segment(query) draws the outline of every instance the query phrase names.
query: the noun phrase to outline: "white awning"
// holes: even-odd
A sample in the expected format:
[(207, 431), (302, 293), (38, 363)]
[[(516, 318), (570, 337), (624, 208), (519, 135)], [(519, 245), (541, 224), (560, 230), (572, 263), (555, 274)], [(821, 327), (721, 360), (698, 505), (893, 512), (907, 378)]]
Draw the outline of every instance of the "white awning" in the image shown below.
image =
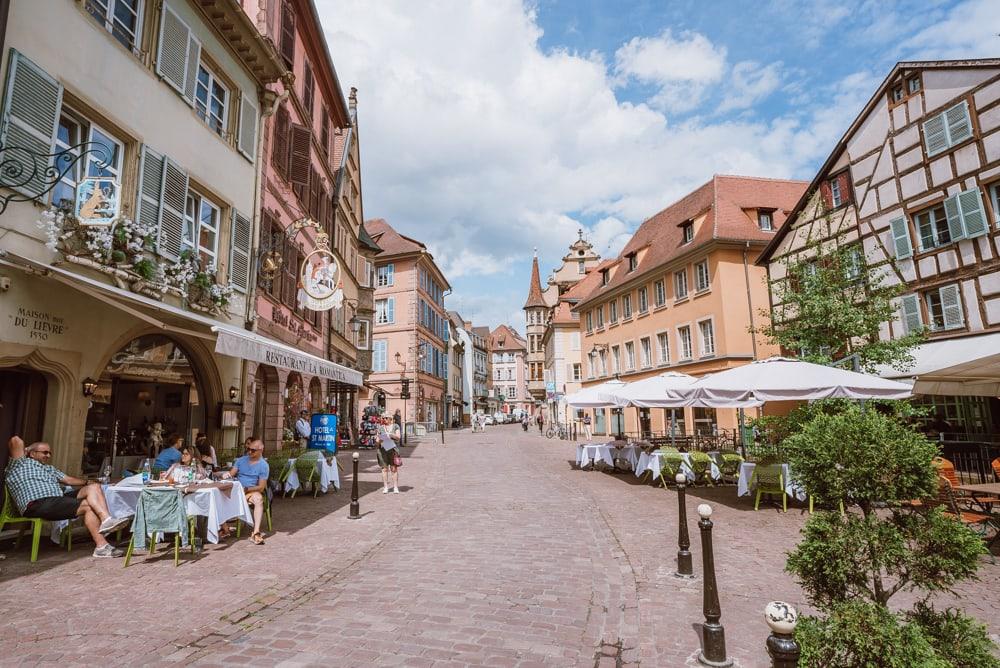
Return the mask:
[(218, 320), (185, 310), (58, 266), (48, 265), (13, 253), (0, 251), (0, 264), (8, 264), (22, 270), (52, 278), (82, 293), (125, 312), (168, 333), (178, 333), (216, 341), (216, 352), (229, 356), (267, 364), (358, 386), (362, 384), (362, 374), (357, 371), (304, 352), (271, 338), (230, 325), (223, 324)]
[(223, 325), (218, 325), (211, 328), (217, 335), (215, 351), (221, 354), (293, 370), (303, 373), (358, 386), (362, 384), (363, 377), (360, 372), (298, 350), (287, 345), (255, 333)]
[(945, 340), (932, 341), (919, 346), (914, 352), (915, 364), (911, 369), (902, 372), (891, 368), (885, 368), (878, 370), (883, 377), (914, 381), (913, 390), (914, 394), (927, 394), (969, 396), (1000, 396), (1000, 332)]

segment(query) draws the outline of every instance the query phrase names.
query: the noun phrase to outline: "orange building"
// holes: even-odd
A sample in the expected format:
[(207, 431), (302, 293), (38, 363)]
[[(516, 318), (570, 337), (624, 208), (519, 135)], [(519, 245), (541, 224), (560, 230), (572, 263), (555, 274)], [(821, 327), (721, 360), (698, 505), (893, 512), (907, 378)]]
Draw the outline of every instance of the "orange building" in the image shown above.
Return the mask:
[[(645, 221), (616, 258), (602, 262), (577, 287), (582, 294), (572, 311), (580, 314), (585, 388), (616, 377), (628, 383), (670, 370), (700, 376), (777, 354), (778, 348), (748, 330), (762, 324), (761, 310), (769, 307), (765, 270), (755, 265), (756, 258), (806, 189), (806, 182), (720, 175)], [(669, 410), (628, 408), (616, 415), (609, 409), (593, 410), (594, 433), (659, 434), (669, 432)], [(677, 411), (678, 429), (688, 434), (732, 430), (738, 425), (735, 409), (686, 408)]]

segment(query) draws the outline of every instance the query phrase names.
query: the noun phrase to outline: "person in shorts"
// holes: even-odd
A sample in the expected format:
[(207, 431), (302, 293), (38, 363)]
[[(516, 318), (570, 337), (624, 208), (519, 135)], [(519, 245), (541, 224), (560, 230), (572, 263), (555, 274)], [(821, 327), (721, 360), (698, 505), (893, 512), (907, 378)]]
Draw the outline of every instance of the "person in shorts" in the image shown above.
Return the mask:
[(391, 478), (393, 485), (392, 492), (399, 494), (398, 481), (398, 467), (394, 464), (395, 458), (399, 452), (398, 446), (400, 439), (399, 431), (391, 419), (385, 418), (381, 422), (378, 428), (378, 434), (380, 443), (376, 450), (376, 454), (379, 466), (381, 470), (384, 485), (383, 494), (389, 493), (389, 483)]
[[(121, 557), (124, 551), (112, 546), (103, 535), (117, 530), (128, 524), (130, 517), (113, 517), (110, 512), (101, 486), (68, 475), (51, 465), (52, 450), (50, 444), (38, 442), (26, 447), (22, 439), (15, 435), (8, 443), (10, 458), (6, 472), (6, 485), (22, 517), (45, 519), (51, 521), (69, 520), (81, 516), (95, 543), (94, 557)], [(80, 488), (64, 492), (63, 485)]]

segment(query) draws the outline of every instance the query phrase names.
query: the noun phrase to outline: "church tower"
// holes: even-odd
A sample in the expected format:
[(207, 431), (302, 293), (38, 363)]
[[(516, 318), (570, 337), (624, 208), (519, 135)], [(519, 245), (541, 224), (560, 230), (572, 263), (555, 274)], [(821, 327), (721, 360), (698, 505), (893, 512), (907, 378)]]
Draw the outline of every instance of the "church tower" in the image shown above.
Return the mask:
[(544, 298), (540, 280), (540, 276), (537, 253), (535, 249), (528, 295), (524, 308), (526, 318), (527, 356), (526, 355), (527, 367), (528, 392), (532, 399), (538, 402), (544, 402), (546, 397), (546, 389), (544, 376), (545, 356), (542, 340), (548, 320), (549, 307)]

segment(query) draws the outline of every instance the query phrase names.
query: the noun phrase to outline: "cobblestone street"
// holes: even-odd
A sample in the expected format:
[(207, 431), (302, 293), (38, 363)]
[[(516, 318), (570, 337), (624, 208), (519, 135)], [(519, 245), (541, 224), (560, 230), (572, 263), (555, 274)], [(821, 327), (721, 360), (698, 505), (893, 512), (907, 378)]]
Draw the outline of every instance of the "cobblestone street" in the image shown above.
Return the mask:
[[(5, 542), (0, 603), (7, 629), (0, 639), (0, 664), (129, 664), (420, 666), (680, 666), (691, 664), (699, 646), (701, 582), (674, 579), (677, 526), (675, 493), (640, 484), (633, 476), (575, 470), (573, 444), (524, 434), (517, 426), (499, 426), (482, 433), (448, 432), (445, 445), (431, 438), (405, 452), (400, 495), (382, 495), (372, 452), (363, 450), (361, 521), (347, 520), (351, 476), (345, 470), (345, 490), (314, 499), (307, 495), (274, 501), (275, 532), (262, 547), (243, 540), (208, 548), (199, 559), (185, 554), (178, 569), (168, 553), (139, 558), (126, 570), (120, 560), (94, 560), (83, 538), (69, 555), (46, 540), (37, 564), (29, 564), (26, 545), (15, 551)], [(771, 507), (755, 513), (747, 498), (737, 500), (733, 486), (694, 491), (688, 505), (696, 574), (701, 574), (701, 554), (694, 508), (702, 501), (714, 506), (716, 561), (729, 654), (742, 666), (767, 666), (762, 607), (773, 598), (803, 604), (798, 587), (781, 569), (806, 515), (796, 506), (783, 516)], [(984, 560), (979, 582), (963, 585), (961, 607), (985, 623), (994, 637), (1000, 630), (1000, 567)]]

